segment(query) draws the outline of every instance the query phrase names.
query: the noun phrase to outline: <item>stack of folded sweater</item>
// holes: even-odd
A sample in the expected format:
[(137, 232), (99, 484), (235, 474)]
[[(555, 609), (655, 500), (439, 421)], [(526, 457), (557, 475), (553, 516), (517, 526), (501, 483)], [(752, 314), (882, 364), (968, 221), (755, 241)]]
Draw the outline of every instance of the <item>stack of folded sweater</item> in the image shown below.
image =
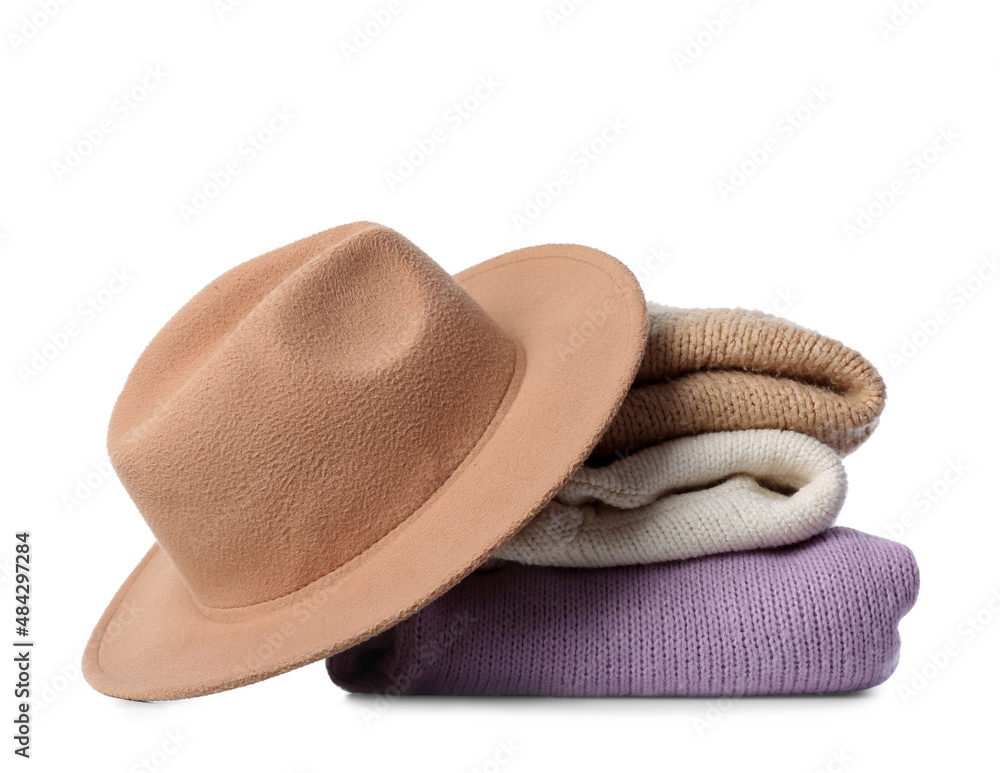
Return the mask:
[(483, 567), (443, 597), (390, 630), (326, 661), (332, 681), (348, 690), (379, 693), (556, 695), (561, 696), (638, 695), (724, 696), (836, 692), (868, 688), (887, 679), (899, 659), (898, 622), (914, 603), (919, 579), (912, 553), (897, 543), (832, 525), (845, 499), (847, 482), (841, 460), (873, 432), (884, 404), (884, 383), (868, 360), (838, 342), (763, 313), (740, 310), (681, 310), (650, 305), (648, 346), (634, 384), (592, 455), (551, 502)]

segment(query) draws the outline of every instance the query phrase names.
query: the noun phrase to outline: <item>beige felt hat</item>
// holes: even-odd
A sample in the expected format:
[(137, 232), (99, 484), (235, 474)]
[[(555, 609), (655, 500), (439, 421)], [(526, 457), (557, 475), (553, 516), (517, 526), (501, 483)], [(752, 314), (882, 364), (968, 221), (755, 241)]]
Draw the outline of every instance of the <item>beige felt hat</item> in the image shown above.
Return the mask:
[(605, 253), (575, 245), (548, 245), (509, 252), (451, 277), (417, 247), (389, 228), (358, 222), (326, 231), (243, 263), (211, 283), (180, 310), (150, 343), (132, 370), (112, 414), (107, 445), (119, 476), (157, 540), (115, 596), (93, 633), (82, 660), (87, 680), (105, 694), (136, 700), (176, 699), (211, 693), (265, 679), (344, 650), (403, 620), (457, 583), (539, 511), (588, 455), (626, 394), (643, 353), (646, 334), (645, 302), (629, 269)]

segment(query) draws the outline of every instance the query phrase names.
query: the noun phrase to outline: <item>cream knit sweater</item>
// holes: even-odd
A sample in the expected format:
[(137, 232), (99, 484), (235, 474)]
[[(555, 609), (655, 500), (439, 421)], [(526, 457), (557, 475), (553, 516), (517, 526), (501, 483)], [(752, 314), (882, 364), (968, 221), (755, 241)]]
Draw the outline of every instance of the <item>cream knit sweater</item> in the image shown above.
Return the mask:
[(839, 456), (830, 447), (807, 435), (791, 431), (766, 429), (706, 433), (660, 443), (603, 467), (586, 466), (577, 471), (552, 502), (496, 553), (494, 557), (525, 564), (590, 568), (659, 562), (734, 551), (787, 545), (805, 540), (832, 525), (846, 496), (846, 476)]

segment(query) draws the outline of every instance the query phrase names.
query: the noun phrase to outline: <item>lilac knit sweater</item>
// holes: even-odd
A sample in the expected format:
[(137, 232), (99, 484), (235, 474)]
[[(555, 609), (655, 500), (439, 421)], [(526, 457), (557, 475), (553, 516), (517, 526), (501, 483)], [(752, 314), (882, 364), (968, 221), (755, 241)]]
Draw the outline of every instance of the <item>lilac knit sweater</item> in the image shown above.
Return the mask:
[(443, 597), (391, 630), (326, 661), (332, 681), (349, 691), (412, 694), (598, 696), (725, 696), (838, 692), (868, 688), (885, 680), (894, 671), (899, 655), (898, 621), (914, 605), (919, 577), (912, 552), (900, 544), (845, 528), (834, 528), (808, 541), (790, 547), (719, 555), (671, 563), (602, 569), (554, 569), (511, 565), (497, 571), (475, 573)]

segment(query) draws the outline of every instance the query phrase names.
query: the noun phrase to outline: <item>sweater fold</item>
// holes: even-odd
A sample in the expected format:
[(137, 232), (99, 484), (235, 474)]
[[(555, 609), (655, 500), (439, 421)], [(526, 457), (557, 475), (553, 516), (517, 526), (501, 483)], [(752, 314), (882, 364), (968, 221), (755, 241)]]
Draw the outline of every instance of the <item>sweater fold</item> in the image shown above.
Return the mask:
[(531, 522), (495, 553), (493, 557), (525, 564), (590, 568), (660, 562), (728, 552), (785, 545), (805, 540), (832, 525), (846, 497), (847, 479), (840, 458), (832, 449), (807, 435), (783, 430), (747, 430), (704, 434), (667, 441), (601, 467), (585, 467), (578, 471), (555, 497)]
[(844, 456), (858, 447), (874, 431), (885, 402), (885, 385), (874, 366), (854, 350), (833, 339), (762, 312), (739, 309), (678, 309), (649, 303), (647, 320), (649, 332), (645, 353), (633, 385), (592, 454), (591, 464), (599, 464), (669, 439), (707, 432), (752, 429), (785, 429), (811, 435)]
[(807, 541), (790, 547), (724, 554), (678, 562), (587, 570), (510, 565), (496, 571), (476, 573), (391, 631), (326, 660), (329, 676), (339, 687), (356, 692), (406, 694), (596, 696), (732, 696), (842, 692), (869, 688), (884, 681), (895, 669), (899, 656), (898, 623), (915, 602), (919, 583), (914, 555), (899, 543), (836, 526)]

